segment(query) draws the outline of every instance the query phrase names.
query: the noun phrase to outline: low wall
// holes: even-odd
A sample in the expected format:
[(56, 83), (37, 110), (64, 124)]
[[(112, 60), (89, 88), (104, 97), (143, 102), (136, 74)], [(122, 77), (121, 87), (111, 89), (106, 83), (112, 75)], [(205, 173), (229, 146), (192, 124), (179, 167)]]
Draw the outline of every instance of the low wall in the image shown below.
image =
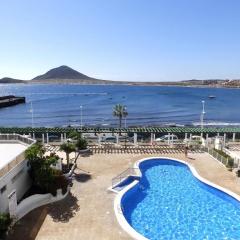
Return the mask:
[(20, 202), (17, 206), (16, 213), (16, 220), (18, 220), (34, 209), (44, 205), (58, 201), (63, 199), (68, 195), (70, 188), (69, 186), (65, 194), (62, 194), (62, 189), (58, 189), (57, 191), (57, 195), (55, 196), (49, 193), (47, 194), (36, 194), (29, 197)]
[(233, 151), (231, 151), (225, 148), (221, 149), (227, 154), (234, 159), (234, 163), (235, 167), (239, 167), (240, 163), (240, 158), (238, 154)]

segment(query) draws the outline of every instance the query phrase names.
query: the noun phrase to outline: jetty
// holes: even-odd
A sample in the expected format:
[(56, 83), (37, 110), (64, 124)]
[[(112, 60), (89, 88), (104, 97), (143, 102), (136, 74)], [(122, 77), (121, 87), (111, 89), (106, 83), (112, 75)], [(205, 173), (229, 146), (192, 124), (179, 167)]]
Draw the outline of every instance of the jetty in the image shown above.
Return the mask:
[(12, 95), (7, 95), (9, 96), (4, 96), (0, 97), (0, 108), (2, 108), (12, 106), (23, 103), (25, 103), (25, 97), (19, 97)]

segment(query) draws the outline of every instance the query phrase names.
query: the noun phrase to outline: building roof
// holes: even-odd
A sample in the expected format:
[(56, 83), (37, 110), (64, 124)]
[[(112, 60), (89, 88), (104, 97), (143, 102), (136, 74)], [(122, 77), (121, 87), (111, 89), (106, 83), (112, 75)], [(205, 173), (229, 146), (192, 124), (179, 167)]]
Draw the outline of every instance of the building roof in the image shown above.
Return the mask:
[(0, 178), (10, 171), (12, 169), (18, 164), (25, 160), (25, 150), (32, 144), (36, 142), (32, 139), (16, 134), (0, 134)]
[(1, 169), (11, 162), (13, 160), (27, 149), (28, 146), (24, 144), (15, 142), (17, 143), (12, 142), (14, 143), (0, 143), (0, 169)]

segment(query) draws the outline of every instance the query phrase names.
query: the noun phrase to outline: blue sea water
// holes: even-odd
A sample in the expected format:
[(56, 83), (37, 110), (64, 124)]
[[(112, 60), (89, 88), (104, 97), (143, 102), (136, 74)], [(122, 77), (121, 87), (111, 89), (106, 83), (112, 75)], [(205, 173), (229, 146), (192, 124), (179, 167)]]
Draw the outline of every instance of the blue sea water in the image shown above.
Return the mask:
[[(206, 88), (172, 87), (144, 86), (131, 86), (71, 85), (30, 85), (14, 84), (10, 85), (0, 85), (0, 96), (11, 94), (18, 95), (26, 97), (27, 103), (7, 108), (0, 109), (0, 126), (31, 126), (30, 102), (32, 102), (34, 111), (34, 126), (55, 126), (80, 125), (80, 105), (83, 105), (83, 125), (108, 125), (117, 126), (117, 119), (112, 116), (112, 109), (114, 105), (119, 103), (127, 106), (127, 110), (129, 114), (126, 120), (127, 126), (140, 125), (146, 125), (179, 124), (186, 124), (199, 123), (202, 109), (202, 100), (206, 100), (206, 113), (205, 118), (208, 123), (221, 124), (229, 123), (234, 124), (240, 124), (240, 111), (238, 111), (240, 99), (240, 89)], [(215, 95), (216, 99), (209, 99), (208, 95)]]
[(205, 239), (212, 240), (230, 239), (235, 240), (240, 239), (240, 203), (236, 200), (223, 192), (201, 182), (194, 177), (186, 165), (168, 160), (151, 160), (141, 163), (140, 167), (142, 170), (143, 176), (138, 185), (131, 189), (126, 193), (122, 199), (122, 208), (126, 219), (133, 228), (148, 239), (157, 240), (163, 239), (166, 240), (201, 240)]

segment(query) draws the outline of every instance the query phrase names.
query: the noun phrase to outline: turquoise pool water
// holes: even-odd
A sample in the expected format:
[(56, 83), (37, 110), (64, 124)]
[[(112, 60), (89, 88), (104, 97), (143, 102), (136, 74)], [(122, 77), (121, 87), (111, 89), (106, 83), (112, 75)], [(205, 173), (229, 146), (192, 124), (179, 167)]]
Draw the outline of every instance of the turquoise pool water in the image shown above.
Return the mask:
[(121, 201), (123, 213), (129, 224), (138, 232), (147, 238), (157, 240), (161, 239), (168, 240), (166, 239), (186, 240), (190, 239), (194, 240), (207, 239), (211, 240), (230, 239), (240, 239), (240, 202), (229, 195), (215, 188), (203, 183), (193, 176), (188, 166), (179, 162), (165, 159), (159, 160), (144, 160), (139, 166), (142, 172), (142, 177), (137, 185), (125, 193)]

